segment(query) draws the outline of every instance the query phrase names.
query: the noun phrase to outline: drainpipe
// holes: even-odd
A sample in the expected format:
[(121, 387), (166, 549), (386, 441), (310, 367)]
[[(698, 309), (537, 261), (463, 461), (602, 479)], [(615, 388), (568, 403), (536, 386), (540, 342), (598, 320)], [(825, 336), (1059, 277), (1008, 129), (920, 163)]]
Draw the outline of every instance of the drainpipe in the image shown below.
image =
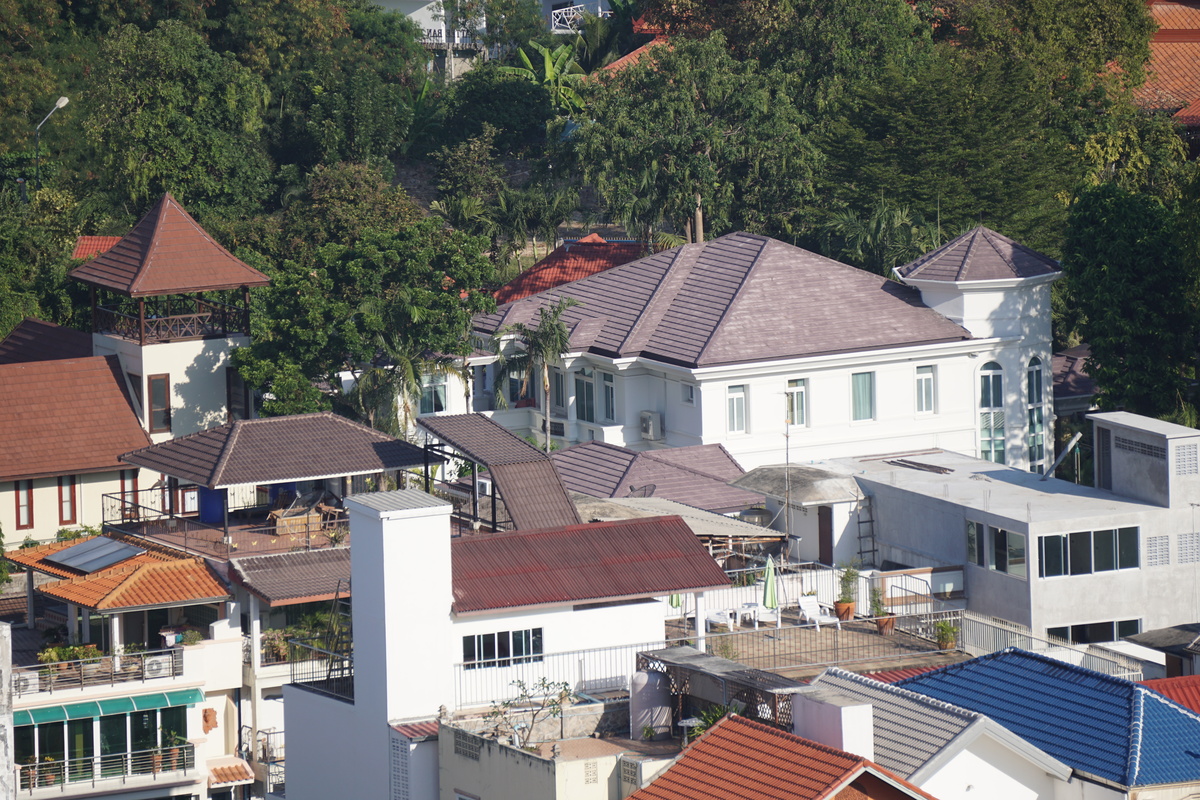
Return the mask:
[(705, 592), (694, 592), (695, 604), (695, 625), (696, 647), (700, 652), (705, 652), (706, 646), (706, 638), (705, 640), (707, 614), (706, 609), (705, 596)]

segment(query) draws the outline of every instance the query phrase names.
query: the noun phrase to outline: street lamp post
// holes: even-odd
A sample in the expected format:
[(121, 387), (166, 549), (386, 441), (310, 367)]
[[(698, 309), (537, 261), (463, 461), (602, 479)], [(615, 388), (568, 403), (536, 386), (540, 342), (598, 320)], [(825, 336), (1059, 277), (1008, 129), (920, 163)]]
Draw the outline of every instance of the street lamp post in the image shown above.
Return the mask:
[(65, 96), (60, 96), (54, 106), (42, 121), (37, 126), (35, 130), (35, 191), (41, 189), (40, 178), (40, 131), (42, 127), (58, 109), (62, 108), (69, 103), (69, 99)]

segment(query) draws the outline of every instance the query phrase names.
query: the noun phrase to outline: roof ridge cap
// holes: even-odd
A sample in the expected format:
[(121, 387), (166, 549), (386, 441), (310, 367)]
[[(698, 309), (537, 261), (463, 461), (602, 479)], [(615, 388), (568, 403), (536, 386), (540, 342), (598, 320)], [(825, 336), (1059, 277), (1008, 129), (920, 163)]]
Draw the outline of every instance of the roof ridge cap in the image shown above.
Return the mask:
[(874, 679), (833, 666), (827, 668), (826, 672), (836, 677), (841, 677), (856, 683), (860, 683), (874, 690), (896, 695), (973, 721), (985, 718), (985, 715), (927, 695)]
[(722, 311), (713, 325), (711, 330), (704, 343), (700, 348), (695, 359), (695, 364), (700, 365), (704, 359), (705, 355), (720, 331), (724, 323), (743, 302), (749, 302), (745, 297), (743, 291), (748, 284), (752, 275), (760, 268), (764, 254), (776, 243), (786, 247), (795, 247), (768, 237), (742, 232), (736, 232), (710, 241), (714, 242), (737, 235), (744, 236), (759, 240), (759, 247), (758, 251), (740, 280), (731, 300)]
[[(127, 567), (123, 578), (108, 592), (102, 595), (96, 603), (97, 610), (103, 607), (108, 607), (116, 604), (124, 594), (128, 592), (130, 583), (153, 564), (144, 563), (135, 566), (131, 565)], [(96, 574), (107, 574), (111, 571), (115, 573), (120, 569), (119, 565), (110, 570), (106, 570)]]
[(1125, 778), (1126, 786), (1135, 786), (1140, 769), (1141, 751), (1143, 728), (1143, 693), (1134, 691), (1128, 735), (1128, 745)]
[[(721, 483), (728, 484), (722, 477), (704, 471), (688, 465), (666, 460), (658, 456), (655, 451), (640, 451), (634, 461), (643, 456), (660, 464), (714, 480)], [(693, 445), (693, 447), (703, 447), (708, 445)]]
[(236, 441), (242, 425), (247, 420), (235, 420), (229, 424), (230, 430), (222, 446), (221, 454), (216, 463), (210, 476), (211, 485), (214, 487), (221, 485), (220, 477), (228, 462), (231, 457), (233, 448)]
[(966, 246), (966, 251), (964, 255), (962, 263), (955, 276), (955, 282), (960, 282), (965, 280), (970, 267), (980, 231), (982, 227), (981, 225), (973, 228), (963, 236), (967, 239)]
[[(617, 346), (618, 355), (624, 355), (629, 351), (640, 351), (647, 345), (657, 327), (693, 270), (706, 243), (693, 243), (679, 246), (670, 261), (663, 279), (653, 291), (629, 332)], [(653, 258), (658, 253), (645, 258)], [(630, 263), (638, 263), (640, 259)]]
[(130, 296), (137, 291), (148, 273), (158, 245), (159, 231), (164, 222), (169, 205), (176, 202), (170, 193), (166, 191), (156, 204), (157, 209), (151, 209), (151, 213), (157, 211), (150, 226), (149, 237), (135, 274), (129, 285)]

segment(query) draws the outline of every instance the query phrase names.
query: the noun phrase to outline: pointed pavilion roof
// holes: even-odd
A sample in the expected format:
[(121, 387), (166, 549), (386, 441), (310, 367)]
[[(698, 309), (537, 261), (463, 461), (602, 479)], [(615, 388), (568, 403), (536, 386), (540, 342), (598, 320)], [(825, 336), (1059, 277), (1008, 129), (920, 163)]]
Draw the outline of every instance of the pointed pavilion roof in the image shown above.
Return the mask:
[(73, 270), (70, 276), (86, 284), (108, 289), (132, 297), (143, 297), (222, 290), (267, 285), (270, 278), (238, 259), (218, 243), (167, 192), (116, 245)]
[(1060, 271), (1058, 262), (986, 227), (979, 226), (894, 271), (900, 278), (947, 282), (963, 282), (1020, 279), (1056, 274)]

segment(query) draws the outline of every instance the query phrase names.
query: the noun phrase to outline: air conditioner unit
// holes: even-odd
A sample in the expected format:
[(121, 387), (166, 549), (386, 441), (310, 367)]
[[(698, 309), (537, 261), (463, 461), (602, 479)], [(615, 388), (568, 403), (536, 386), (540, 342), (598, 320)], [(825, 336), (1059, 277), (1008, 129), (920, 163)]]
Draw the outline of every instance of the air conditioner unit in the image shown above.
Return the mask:
[(661, 414), (655, 411), (646, 410), (641, 412), (640, 416), (641, 424), (641, 439), (657, 441), (663, 438), (662, 420)]
[(489, 480), (480, 479), (476, 481), (476, 490), (477, 496), (484, 497), (492, 495), (492, 482)]
[(13, 674), (12, 681), (13, 693), (18, 696), (40, 692), (40, 677), (38, 673), (34, 672), (18, 672)]
[(172, 674), (172, 656), (166, 655), (164, 656), (156, 656), (144, 658), (144, 678), (170, 677)]

